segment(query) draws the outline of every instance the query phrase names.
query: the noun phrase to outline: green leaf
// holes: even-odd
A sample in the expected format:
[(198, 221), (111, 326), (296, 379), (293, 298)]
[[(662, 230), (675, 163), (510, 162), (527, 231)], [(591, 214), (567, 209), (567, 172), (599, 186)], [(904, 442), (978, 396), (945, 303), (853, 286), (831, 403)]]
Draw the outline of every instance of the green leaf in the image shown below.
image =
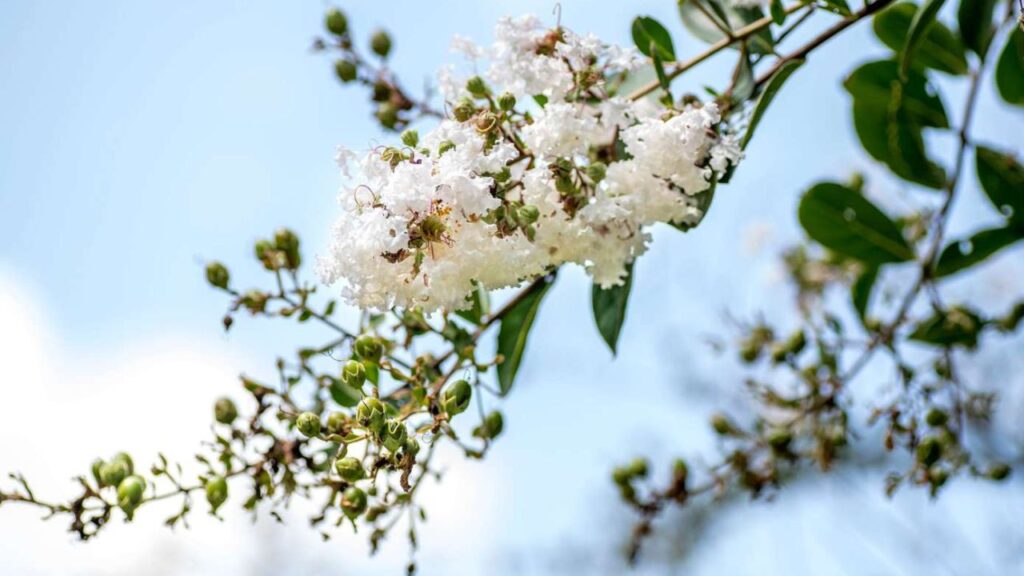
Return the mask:
[(490, 313), (490, 307), (489, 294), (481, 284), (474, 282), (474, 291), (467, 298), (471, 303), (471, 307), (467, 309), (456, 311), (457, 315), (470, 322), (479, 325), (482, 321), (484, 317)]
[[(876, 34), (885, 45), (894, 51), (901, 54), (905, 70), (910, 61), (906, 59), (906, 49), (910, 47), (914, 64), (956, 75), (967, 74), (968, 68), (964, 47), (957, 36), (947, 27), (940, 22), (935, 21), (935, 14), (930, 11), (945, 0), (930, 0), (919, 10), (914, 2), (902, 2), (891, 6), (875, 16), (872, 25)], [(914, 22), (919, 23), (915, 29)]]
[(786, 81), (798, 68), (804, 64), (805, 60), (801, 58), (788, 61), (768, 80), (763, 91), (759, 97), (753, 111), (746, 131), (741, 142), (741, 148), (745, 149), (752, 137), (756, 128), (778, 92)]
[[(726, 36), (715, 22), (727, 29), (734, 31), (750, 23), (761, 19), (765, 15), (759, 7), (737, 7), (714, 0), (680, 0), (679, 5), (680, 18), (685, 28), (698, 39), (710, 44), (722, 40)], [(751, 51), (760, 54), (772, 54), (774, 43), (770, 30), (765, 28), (753, 35), (748, 40)], [(715, 20), (709, 18), (709, 13)]]
[(632, 26), (632, 37), (639, 51), (647, 56), (659, 58), (663, 61), (672, 61), (676, 59), (672, 40), (668, 31), (655, 19), (645, 16), (634, 18)]
[(496, 351), (504, 357), (504, 361), (497, 366), (500, 393), (505, 396), (512, 387), (525, 350), (528, 335), (540, 306), (542, 299), (552, 284), (554, 279), (552, 274), (535, 282), (527, 293), (504, 315), (501, 321)]
[(866, 319), (872, 291), (878, 275), (879, 269), (871, 265), (865, 269), (857, 278), (851, 287), (851, 298), (854, 308), (862, 322)]
[(752, 97), (756, 89), (756, 82), (753, 72), (753, 65), (751, 61), (749, 53), (746, 49), (741, 49), (740, 55), (735, 72), (735, 82), (732, 94), (733, 99), (738, 102), (746, 101)]
[(770, 5), (770, 14), (774, 23), (777, 25), (783, 25), (786, 19), (786, 12), (781, 0), (771, 0)]
[(1024, 238), (1024, 231), (1011, 227), (1004, 227), (977, 232), (968, 239), (957, 240), (952, 242), (942, 251), (935, 269), (935, 276), (941, 277), (950, 275), (981, 262), (1002, 249)]
[(997, 88), (1002, 98), (1009, 103), (1017, 105), (1024, 105), (1024, 33), (1019, 26), (1015, 26), (999, 58), (995, 73)]
[(905, 120), (924, 127), (949, 128), (949, 122), (943, 103), (934, 88), (922, 73), (912, 70), (901, 80), (897, 62), (892, 59), (865, 63), (852, 72), (844, 82), (844, 86), (857, 102), (886, 110), (896, 106)]
[(844, 16), (850, 16), (852, 13), (849, 6), (845, 0), (822, 0), (822, 8), (834, 13)]
[(626, 316), (626, 312), (633, 276), (633, 266), (630, 264), (625, 281), (621, 285), (608, 288), (602, 288), (595, 284), (592, 290), (592, 307), (595, 320), (600, 333), (614, 355), (617, 351), (617, 342)]
[(919, 323), (909, 337), (910, 340), (945, 347), (960, 345), (970, 348), (976, 347), (978, 336), (985, 323), (978, 315), (969, 309), (956, 307), (949, 310), (937, 313), (931, 317)]
[(980, 56), (986, 53), (995, 34), (995, 26), (993, 22), (993, 13), (998, 0), (961, 0), (958, 9), (958, 23), (960, 36), (965, 46)]
[(1018, 226), (1024, 226), (1024, 167), (1016, 159), (1011, 156), (983, 146), (977, 146), (976, 151), (976, 166), (978, 177), (985, 192), (993, 204), (1000, 213)]
[(714, 175), (707, 190), (694, 194), (693, 197), (697, 202), (696, 206), (701, 213), (697, 220), (693, 223), (679, 222), (670, 222), (669, 224), (675, 228), (683, 232), (687, 232), (700, 224), (706, 216), (714, 197), (716, 188), (718, 183), (717, 179)]
[(875, 266), (891, 262), (903, 262), (914, 258), (913, 251), (894, 222), (858, 192), (840, 184), (827, 182), (814, 185), (801, 199), (798, 211), (799, 221), (812, 239), (833, 251)]
[(337, 379), (332, 379), (329, 388), (329, 392), (333, 400), (342, 407), (352, 407), (356, 406), (363, 396), (361, 392)]

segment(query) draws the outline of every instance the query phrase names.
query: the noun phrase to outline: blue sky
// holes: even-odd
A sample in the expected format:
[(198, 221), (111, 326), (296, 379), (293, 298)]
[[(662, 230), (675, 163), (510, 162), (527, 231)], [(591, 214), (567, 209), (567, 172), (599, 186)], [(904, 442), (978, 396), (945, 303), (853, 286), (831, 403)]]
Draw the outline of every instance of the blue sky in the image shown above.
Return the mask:
[[(269, 373), (274, 354), (287, 353), (302, 333), (243, 321), (227, 338), (218, 329), (224, 302), (202, 282), (202, 263), (211, 257), (225, 260), (242, 281), (258, 277), (249, 262), (252, 241), (284, 224), (301, 232), (308, 256), (325, 247), (339, 178), (332, 160), (337, 144), (359, 148), (383, 138), (370, 120), (363, 93), (340, 89), (327, 59), (308, 50), (326, 5), (320, 2), (41, 2), (14, 0), (0, 6), (0, 223), (6, 240), (0, 248), (0, 286), (8, 304), (4, 363), (22, 365), (7, 387), (19, 387), (24, 403), (44, 403), (65, 416), (50, 434), (4, 446), (2, 465), (30, 473), (38, 465), (53, 474), (55, 487), (95, 457), (120, 449), (124, 432), (107, 425), (90, 437), (94, 415), (138, 429), (140, 454), (151, 453), (166, 439), (183, 459), (206, 430), (210, 398), (234, 389), (233, 373)], [(440, 530), (480, 544), (467, 558), (456, 557), (441, 538), (423, 540), (428, 573), (474, 573), (492, 565), (518, 573), (547, 571), (543, 559), (598, 545), (603, 559), (625, 531), (602, 527), (625, 518), (606, 479), (611, 464), (638, 454), (691, 454), (711, 446), (704, 424), (712, 400), (736, 395), (738, 372), (708, 354), (703, 338), (728, 333), (723, 311), (776, 315), (790, 293), (777, 282), (776, 252), (799, 235), (793, 214), (800, 191), (820, 178), (844, 178), (856, 169), (869, 173), (869, 189), (881, 202), (900, 207), (905, 186), (889, 179), (858, 151), (840, 78), (857, 63), (882, 53), (864, 24), (814, 55), (776, 101), (732, 184), (722, 190), (704, 227), (687, 235), (659, 229), (652, 251), (638, 264), (634, 300), (618, 359), (611, 359), (591, 324), (586, 276), (576, 271), (563, 275), (538, 319), (518, 392), (504, 404), (509, 431), (487, 463), (454, 466), (463, 482), (439, 497), (458, 513)], [(55, 548), (82, 573), (131, 572), (132, 562), (108, 560), (125, 543), (184, 556), (181, 571), (246, 571), (202, 545), (207, 540), (247, 554), (283, 533), (264, 525), (232, 535), (230, 527), (199, 517), (195, 534), (171, 536), (160, 528), (137, 538), (121, 527), (88, 548), (70, 542), (58, 527), (25, 529), (32, 515), (0, 511), (0, 540), (25, 552), (22, 568), (29, 573), (62, 573), (68, 566), (47, 567)], [(402, 0), (388, 3), (349, 2), (344, 6), (358, 35), (385, 24), (395, 35), (395, 64), (412, 87), (454, 57), (446, 49), (454, 32), (486, 42), (497, 16), (530, 11), (551, 19), (552, 2), (452, 2), (429, 4)], [(638, 13), (653, 14), (671, 27), (680, 53), (695, 53), (700, 44), (686, 37), (668, 1), (610, 2), (561, 1), (563, 24), (627, 45), (629, 20)], [(761, 506), (751, 517), (767, 524), (747, 536), (716, 538), (723, 555), (701, 560), (701, 567), (729, 566), (730, 550), (749, 541), (783, 573), (802, 560), (764, 534), (774, 508)], [(998, 105), (990, 91), (982, 95), (976, 133), (1020, 151), (1023, 116)], [(327, 550), (296, 514), (287, 538), (312, 573)], [(983, 271), (993, 303), (1008, 297), (997, 289), (1023, 270), (1019, 248)], [(729, 75), (727, 63), (714, 59), (679, 85), (694, 92)], [(12, 401), (0, 406), (0, 436), (20, 435), (21, 408)], [(948, 505), (988, 510), (994, 493), (966, 489)], [(977, 216), (984, 208), (971, 177), (957, 209)], [(61, 422), (76, 430), (59, 464), (39, 456), (66, 439)], [(398, 567), (404, 559), (403, 545), (394, 542), (379, 566)], [(134, 357), (153, 359), (152, 367), (181, 378), (159, 377), (127, 360)], [(953, 119), (963, 86), (951, 84), (944, 96)], [(805, 530), (830, 509), (824, 503), (796, 525)], [(911, 495), (903, 506), (930, 516), (923, 499)], [(122, 397), (126, 388), (147, 411), (140, 414)], [(817, 496), (842, 508), (849, 494)], [(874, 477), (863, 486), (876, 500), (881, 481)], [(845, 574), (824, 559), (819, 574)], [(362, 536), (345, 548), (362, 558)], [(949, 141), (935, 140), (937, 155), (950, 152)], [(190, 394), (186, 401), (174, 400), (177, 385)], [(94, 411), (75, 410), (67, 395)], [(459, 505), (459, 489), (469, 494), (469, 504)], [(106, 379), (132, 387), (103, 388)]]

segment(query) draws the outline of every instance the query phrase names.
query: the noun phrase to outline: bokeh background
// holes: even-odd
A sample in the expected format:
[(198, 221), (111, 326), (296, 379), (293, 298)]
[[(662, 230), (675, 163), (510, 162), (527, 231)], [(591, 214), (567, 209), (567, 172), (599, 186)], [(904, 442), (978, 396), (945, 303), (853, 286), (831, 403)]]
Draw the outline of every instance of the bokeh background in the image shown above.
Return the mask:
[[(341, 89), (328, 59), (309, 50), (327, 4), (317, 2), (179, 0), (175, 2), (6, 0), (0, 4), (0, 436), (0, 472), (24, 471), (40, 494), (67, 495), (93, 458), (128, 449), (144, 467), (161, 451), (185, 462), (208, 433), (213, 399), (237, 391), (237, 374), (272, 375), (274, 358), (319, 335), (279, 323), (239, 321), (227, 336), (218, 323), (226, 302), (203, 282), (203, 262), (215, 258), (228, 262), (243, 285), (259, 278), (250, 256), (252, 242), (282, 224), (301, 232), (307, 257), (325, 249), (339, 176), (332, 159), (337, 144), (358, 148), (388, 139), (371, 120), (363, 91)], [(638, 263), (632, 303), (618, 358), (611, 358), (591, 322), (588, 279), (578, 269), (562, 275), (540, 312), (515, 393), (505, 402), (506, 432), (483, 464), (448, 454), (446, 481), (423, 491), (431, 516), (420, 536), (420, 574), (615, 574), (624, 570), (621, 552), (632, 522), (608, 478), (611, 465), (644, 453), (662, 465), (675, 455), (713, 459), (715, 444), (705, 422), (716, 407), (742, 412), (742, 374), (729, 356), (716, 355), (707, 340), (729, 340), (731, 317), (763, 316), (785, 324), (792, 295), (779, 266), (779, 251), (800, 237), (794, 214), (799, 193), (814, 181), (864, 171), (872, 198), (897, 210), (918, 194), (890, 178), (859, 151), (840, 79), (855, 65), (883, 53), (864, 22), (815, 54), (776, 100), (733, 183), (722, 189), (704, 226), (688, 235), (658, 229), (651, 252)], [(868, 440), (851, 464), (828, 475), (802, 475), (771, 502), (728, 501), (717, 507), (664, 517), (637, 574), (863, 575), (884, 574), (1015, 574), (1024, 572), (1024, 473), (999, 486), (961, 478), (936, 502), (919, 490), (883, 496), (884, 461)], [(194, 513), (191, 530), (172, 532), (161, 525), (168, 509), (145, 508), (132, 526), (117, 522), (89, 545), (76, 542), (61, 522), (39, 522), (40, 511), (11, 505), (0, 508), (0, 574), (397, 574), (409, 558), (404, 538), (392, 538), (371, 561), (363, 533), (322, 542), (298, 503), (281, 524), (229, 510), (227, 522)], [(414, 90), (443, 63), (460, 60), (447, 49), (454, 32), (486, 43), (498, 16), (531, 12), (554, 22), (553, 1), (394, 1), (342, 3), (362, 40), (379, 24), (390, 28), (395, 40), (393, 63)], [(623, 2), (562, 0), (563, 24), (626, 45), (632, 16), (647, 13), (672, 26), (678, 53), (695, 53), (701, 46), (682, 31), (671, 0)], [(1001, 343), (969, 366), (969, 378), (1002, 394), (1001, 450), (1020, 455), (1024, 340)], [(1022, 292), (1024, 252), (1017, 246), (950, 288), (951, 299), (969, 295), (999, 311)], [(1021, 153), (1024, 116), (1000, 105), (986, 81), (975, 127), (977, 136)], [(986, 213), (971, 172), (956, 207), (953, 233)], [(712, 60), (677, 83), (688, 91), (723, 83), (732, 69), (725, 60)], [(957, 123), (964, 85), (943, 85), (948, 109)], [(935, 155), (949, 159), (953, 141), (932, 140)]]

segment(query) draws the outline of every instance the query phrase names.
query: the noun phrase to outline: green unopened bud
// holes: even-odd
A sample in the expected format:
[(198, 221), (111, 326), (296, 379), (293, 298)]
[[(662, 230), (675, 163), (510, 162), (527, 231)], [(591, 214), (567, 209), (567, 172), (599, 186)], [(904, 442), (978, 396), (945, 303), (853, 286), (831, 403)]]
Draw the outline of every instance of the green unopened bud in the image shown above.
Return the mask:
[(254, 253), (257, 259), (264, 264), (265, 267), (271, 268), (273, 264), (271, 257), (274, 247), (270, 241), (265, 239), (259, 239), (254, 246)]
[(393, 453), (398, 451), (403, 445), (408, 437), (408, 433), (405, 424), (398, 420), (392, 419), (385, 422), (381, 433), (381, 440), (385, 448)]
[(735, 435), (738, 431), (726, 415), (721, 413), (715, 413), (711, 419), (711, 425), (716, 433), (723, 436), (730, 435)]
[(335, 62), (335, 71), (336, 75), (341, 82), (346, 83), (353, 81), (357, 78), (357, 66), (351, 61), (344, 59), (340, 59)]
[(401, 141), (407, 146), (412, 147), (416, 147), (419, 142), (419, 136), (417, 131), (412, 129), (408, 129), (403, 131), (401, 135)]
[(630, 472), (626, 466), (619, 466), (614, 468), (612, 474), (612, 479), (615, 484), (621, 486), (626, 485), (630, 482), (631, 478)]
[(527, 226), (534, 223), (538, 220), (540, 213), (538, 208), (533, 205), (525, 205), (520, 207), (519, 207), (516, 213), (516, 217), (520, 224)]
[(644, 478), (648, 475), (649, 467), (647, 460), (643, 458), (636, 458), (627, 466), (627, 470), (631, 478)]
[(134, 473), (134, 466), (133, 461), (129, 454), (125, 452), (118, 452), (111, 458), (111, 462), (121, 462), (126, 468), (128, 472), (128, 476)]
[(473, 76), (466, 82), (466, 90), (471, 94), (478, 97), (482, 97), (487, 95), (488, 91), (487, 85), (481, 77), (477, 76)]
[(688, 476), (688, 466), (685, 460), (678, 458), (673, 463), (673, 477), (675, 481), (684, 483)]
[(460, 379), (449, 385), (442, 395), (442, 407), (447, 414), (451, 417), (463, 412), (469, 407), (472, 394), (472, 389), (469, 383), (465, 380)]
[(314, 437), (320, 434), (321, 426), (321, 422), (319, 416), (311, 412), (304, 412), (297, 417), (296, 426), (300, 433), (307, 437)]
[(128, 468), (123, 462), (116, 462), (112, 461), (104, 464), (100, 469), (100, 476), (102, 484), (106, 486), (117, 486), (126, 478), (130, 475)]
[(402, 448), (402, 452), (415, 456), (419, 452), (420, 448), (420, 443), (415, 437), (411, 436), (404, 441)]
[(339, 476), (346, 482), (353, 483), (363, 479), (366, 475), (365, 470), (360, 460), (354, 457), (344, 457), (335, 461), (335, 469)]
[(338, 36), (344, 35), (347, 31), (347, 26), (348, 24), (346, 15), (343, 12), (336, 8), (331, 8), (327, 13), (325, 17), (325, 28), (331, 33)]
[(997, 481), (1002, 481), (1008, 478), (1011, 473), (1011, 467), (1005, 463), (992, 464), (987, 473), (988, 478)]
[(270, 297), (265, 293), (254, 289), (246, 292), (239, 301), (253, 314), (261, 313), (265, 311), (267, 302)]
[(508, 92), (504, 92), (498, 99), (498, 104), (500, 109), (504, 111), (511, 111), (515, 106), (517, 102), (516, 97), (512, 94)]
[(139, 476), (134, 475), (130, 475), (117, 484), (117, 490), (118, 506), (131, 518), (134, 511), (142, 501), (146, 486), (145, 480)]
[(476, 109), (472, 101), (467, 98), (462, 98), (453, 109), (453, 115), (457, 121), (464, 122), (470, 119), (475, 114)]
[(384, 346), (379, 338), (369, 335), (364, 335), (357, 338), (354, 344), (353, 349), (356, 355), (362, 359), (375, 364), (378, 364), (384, 353)]
[(94, 479), (99, 487), (103, 487), (106, 485), (102, 478), (101, 471), (105, 463), (103, 459), (98, 458), (94, 460), (91, 466), (91, 471)]
[(385, 409), (383, 404), (379, 399), (372, 397), (366, 397), (358, 404), (356, 412), (357, 420), (361, 426), (365, 427), (374, 434), (379, 434), (383, 427), (385, 415)]
[(356, 360), (349, 360), (344, 364), (341, 375), (341, 380), (347, 385), (356, 389), (360, 389), (366, 381), (366, 371), (364, 365), (360, 362)]
[(364, 491), (354, 486), (350, 486), (343, 494), (341, 505), (343, 511), (348, 518), (354, 519), (361, 515), (367, 508), (367, 496)]
[(919, 462), (925, 466), (930, 466), (939, 460), (942, 454), (942, 447), (940, 441), (935, 437), (926, 437), (918, 445), (916, 451), (916, 457)]
[(928, 425), (934, 427), (942, 427), (948, 422), (948, 414), (944, 411), (938, 408), (932, 408), (927, 414), (925, 420)]
[(398, 123), (398, 108), (390, 102), (382, 102), (375, 113), (375, 116), (382, 126), (389, 129), (393, 129)]
[(326, 422), (326, 428), (329, 433), (336, 434), (341, 434), (344, 432), (348, 419), (346, 415), (340, 412), (331, 412), (328, 416)]
[(372, 100), (375, 102), (385, 102), (391, 100), (392, 86), (386, 82), (381, 80), (376, 82), (375, 82), (372, 88)]
[(602, 162), (593, 162), (586, 169), (587, 176), (595, 183), (602, 181), (605, 178), (607, 170), (607, 165)]
[(214, 411), (215, 420), (222, 424), (232, 424), (238, 415), (237, 409), (234, 403), (230, 398), (222, 397), (215, 402)]
[(289, 269), (295, 269), (300, 265), (301, 261), (299, 250), (300, 242), (298, 236), (293, 232), (286, 228), (279, 228), (275, 233), (275, 248), (285, 255), (287, 265)]
[(228, 485), (225, 478), (219, 475), (215, 475), (206, 480), (205, 487), (206, 498), (211, 507), (211, 512), (215, 513), (221, 505), (225, 503), (228, 498)]
[(374, 32), (370, 39), (370, 47), (373, 52), (382, 58), (387, 57), (391, 50), (392, 44), (390, 37), (386, 31), (380, 30)]
[(488, 414), (474, 431), (475, 436), (486, 439), (493, 439), (500, 435), (504, 426), (502, 413), (495, 410)]
[(207, 264), (205, 272), (208, 283), (217, 288), (224, 289), (228, 287), (230, 280), (230, 275), (228, 270), (224, 265), (219, 262), (211, 262)]

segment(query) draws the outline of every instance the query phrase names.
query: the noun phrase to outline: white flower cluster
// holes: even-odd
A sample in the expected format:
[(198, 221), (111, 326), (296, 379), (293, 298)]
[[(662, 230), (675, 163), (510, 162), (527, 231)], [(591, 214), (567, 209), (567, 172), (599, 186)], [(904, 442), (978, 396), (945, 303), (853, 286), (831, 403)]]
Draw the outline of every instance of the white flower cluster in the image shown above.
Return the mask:
[(633, 51), (606, 45), (591, 36), (579, 36), (563, 28), (545, 29), (533, 16), (499, 21), (494, 45), (485, 49), (458, 38), (455, 47), (473, 59), (487, 58), (491, 63), (485, 78), (455, 83), (450, 69), (442, 73), (442, 86), (454, 117), (443, 120), (427, 134), (408, 138), (404, 147), (377, 148), (361, 155), (342, 149), (338, 159), (350, 181), (339, 194), (343, 213), (336, 224), (331, 254), (318, 262), (323, 281), (343, 283), (343, 296), (361, 308), (421, 307), (426, 311), (464, 309), (476, 285), (491, 289), (513, 286), (570, 261), (585, 266), (597, 284), (608, 287), (623, 282), (629, 263), (646, 250), (649, 226), (658, 222), (695, 223), (701, 216), (694, 196), (709, 189), (713, 176), (739, 161), (740, 151), (730, 138), (716, 134), (720, 114), (713, 103), (666, 109), (651, 101), (608, 96), (609, 79), (633, 69), (642, 62)]

